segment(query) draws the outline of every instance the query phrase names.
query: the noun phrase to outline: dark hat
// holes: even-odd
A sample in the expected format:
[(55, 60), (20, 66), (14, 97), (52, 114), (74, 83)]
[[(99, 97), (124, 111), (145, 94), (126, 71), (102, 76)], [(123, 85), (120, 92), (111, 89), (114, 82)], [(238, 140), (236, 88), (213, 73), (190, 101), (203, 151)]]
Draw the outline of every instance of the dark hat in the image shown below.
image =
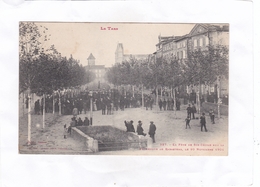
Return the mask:
[(150, 123), (155, 123), (152, 121), (150, 121)]
[(139, 120), (138, 123), (139, 123), (143, 122)]
[(133, 120), (129, 121), (132, 123), (133, 123)]

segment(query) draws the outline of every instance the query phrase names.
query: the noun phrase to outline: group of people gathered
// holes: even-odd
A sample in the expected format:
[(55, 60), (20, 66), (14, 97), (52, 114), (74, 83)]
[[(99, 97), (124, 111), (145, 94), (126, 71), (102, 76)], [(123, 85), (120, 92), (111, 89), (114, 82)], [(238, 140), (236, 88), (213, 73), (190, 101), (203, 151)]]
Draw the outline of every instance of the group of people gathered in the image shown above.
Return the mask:
[[(204, 111), (201, 116), (199, 117), (201, 118), (195, 118), (195, 114), (197, 111), (195, 106), (192, 102), (192, 106), (190, 106), (190, 103), (188, 106), (186, 110), (187, 110), (187, 118), (185, 119), (186, 123), (186, 130), (189, 126), (189, 129), (191, 129), (190, 123), (191, 119), (200, 119), (201, 132), (203, 132), (203, 128), (204, 129), (206, 133), (208, 131), (206, 127), (206, 119)], [(210, 109), (209, 112), (209, 114), (211, 121), (212, 124), (215, 124), (215, 115), (213, 109)], [(192, 113), (192, 117), (191, 115)]]
[[(136, 135), (142, 136), (146, 136), (146, 133), (144, 133), (144, 130), (142, 126), (142, 121), (139, 120), (138, 123), (136, 130), (135, 132), (135, 130), (133, 123), (134, 123), (132, 120), (128, 122), (126, 121), (124, 121), (126, 128), (126, 132), (131, 132), (135, 133), (136, 132), (138, 134)], [(153, 143), (155, 143), (155, 135), (156, 127), (153, 121), (151, 121), (150, 124), (148, 133), (152, 139)]]
[[(164, 97), (163, 101), (161, 98), (158, 103), (159, 105), (160, 111), (163, 110), (174, 110), (174, 100), (173, 98), (171, 99), (168, 98), (167, 101)], [(181, 103), (179, 99), (177, 97), (175, 105), (176, 109), (176, 110), (180, 110)]]

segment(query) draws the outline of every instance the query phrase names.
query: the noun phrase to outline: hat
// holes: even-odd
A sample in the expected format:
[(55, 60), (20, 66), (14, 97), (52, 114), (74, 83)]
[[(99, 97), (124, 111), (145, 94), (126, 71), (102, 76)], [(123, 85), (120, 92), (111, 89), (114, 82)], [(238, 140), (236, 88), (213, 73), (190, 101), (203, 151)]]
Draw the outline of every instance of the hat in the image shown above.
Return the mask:
[(153, 123), (153, 121), (150, 121), (150, 123)]
[(143, 122), (139, 120), (138, 123), (139, 123)]

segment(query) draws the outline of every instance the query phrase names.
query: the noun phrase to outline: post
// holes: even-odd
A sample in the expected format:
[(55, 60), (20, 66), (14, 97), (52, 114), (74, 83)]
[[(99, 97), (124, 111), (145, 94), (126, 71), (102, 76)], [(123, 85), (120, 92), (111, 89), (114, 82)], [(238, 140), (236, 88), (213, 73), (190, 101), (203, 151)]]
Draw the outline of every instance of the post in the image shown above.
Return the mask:
[(133, 84), (132, 88), (133, 94), (132, 92), (132, 97), (134, 97), (134, 89), (135, 91), (134, 86)]
[(27, 145), (31, 145), (31, 92), (29, 87), (28, 94), (28, 140)]
[(43, 130), (45, 127), (45, 94), (43, 94)]

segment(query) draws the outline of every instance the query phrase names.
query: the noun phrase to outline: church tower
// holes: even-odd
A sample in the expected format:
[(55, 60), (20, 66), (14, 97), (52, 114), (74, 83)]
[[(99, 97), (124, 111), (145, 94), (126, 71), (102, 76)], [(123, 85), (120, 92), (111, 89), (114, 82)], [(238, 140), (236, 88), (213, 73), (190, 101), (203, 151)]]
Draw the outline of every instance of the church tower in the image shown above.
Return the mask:
[(115, 63), (122, 63), (124, 57), (124, 53), (123, 44), (122, 43), (118, 43), (117, 46), (115, 54)]
[(95, 66), (95, 58), (92, 53), (91, 53), (87, 59), (88, 61), (88, 66)]

